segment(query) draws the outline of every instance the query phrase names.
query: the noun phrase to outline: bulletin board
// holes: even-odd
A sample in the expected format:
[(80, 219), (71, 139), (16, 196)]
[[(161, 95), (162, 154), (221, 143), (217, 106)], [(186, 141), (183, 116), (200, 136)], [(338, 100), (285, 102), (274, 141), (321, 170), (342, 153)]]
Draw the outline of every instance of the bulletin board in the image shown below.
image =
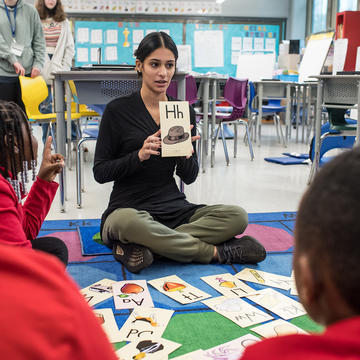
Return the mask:
[(278, 54), (280, 31), (280, 25), (244, 24), (210, 24), (188, 23), (186, 26), (186, 44), (190, 44), (192, 49), (192, 70), (200, 73), (215, 72), (226, 75), (235, 76), (239, 54), (252, 51), (268, 53), (274, 51)]
[(118, 22), (96, 21), (75, 21), (75, 66), (81, 66), (98, 63), (98, 49), (101, 49), (101, 64), (135, 64), (134, 52), (143, 37), (148, 33), (154, 31), (163, 31), (169, 34), (177, 45), (181, 45), (183, 41), (183, 23), (157, 22)]

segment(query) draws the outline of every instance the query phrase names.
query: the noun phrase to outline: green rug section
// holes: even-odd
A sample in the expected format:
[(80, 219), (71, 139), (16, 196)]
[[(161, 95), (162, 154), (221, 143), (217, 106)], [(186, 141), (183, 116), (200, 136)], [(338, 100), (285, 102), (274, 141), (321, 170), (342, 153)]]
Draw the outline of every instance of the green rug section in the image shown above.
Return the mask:
[(168, 356), (170, 359), (199, 349), (205, 350), (235, 339), (248, 333), (248, 330), (240, 327), (226, 318), (214, 312), (204, 312), (200, 313), (195, 313), (177, 314), (173, 316), (166, 329), (163, 335), (163, 337), (169, 340), (177, 342), (184, 345)]
[(303, 316), (298, 317), (291, 320), (289, 321), (293, 324), (297, 326), (310, 333), (320, 333), (324, 331), (324, 327), (316, 323), (307, 315), (303, 315)]

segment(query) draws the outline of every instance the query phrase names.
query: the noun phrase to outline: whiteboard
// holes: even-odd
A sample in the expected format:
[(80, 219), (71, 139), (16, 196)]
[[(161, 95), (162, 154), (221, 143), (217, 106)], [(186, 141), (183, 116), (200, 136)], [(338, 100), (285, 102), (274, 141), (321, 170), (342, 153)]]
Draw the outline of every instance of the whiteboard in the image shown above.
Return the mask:
[(312, 35), (309, 40), (306, 46), (304, 55), (300, 64), (299, 69), (299, 82), (314, 80), (312, 77), (320, 74), (328, 53), (333, 37), (333, 32), (328, 33)]
[(246, 78), (250, 81), (259, 81), (263, 79), (272, 79), (275, 65), (275, 53), (266, 54), (262, 53), (254, 54), (245, 53), (241, 53), (238, 58), (238, 61), (236, 75), (237, 78)]

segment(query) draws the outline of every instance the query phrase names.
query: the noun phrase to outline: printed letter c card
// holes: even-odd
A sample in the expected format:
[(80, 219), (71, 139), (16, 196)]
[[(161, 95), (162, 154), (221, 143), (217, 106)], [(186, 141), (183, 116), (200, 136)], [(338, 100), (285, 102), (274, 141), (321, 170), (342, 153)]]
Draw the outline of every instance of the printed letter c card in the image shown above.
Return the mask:
[(210, 297), (210, 295), (191, 285), (187, 283), (177, 276), (175, 275), (169, 276), (148, 281), (148, 283), (162, 293), (175, 300), (182, 304), (187, 304), (203, 300)]

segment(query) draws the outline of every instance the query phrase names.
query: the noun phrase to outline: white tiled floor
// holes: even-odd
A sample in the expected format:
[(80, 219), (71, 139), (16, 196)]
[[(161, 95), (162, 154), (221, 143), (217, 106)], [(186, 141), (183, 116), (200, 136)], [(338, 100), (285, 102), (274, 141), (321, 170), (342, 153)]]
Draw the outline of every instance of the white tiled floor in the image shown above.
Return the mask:
[[(250, 212), (295, 211), (302, 195), (307, 186), (307, 181), (310, 165), (291, 165), (285, 166), (271, 163), (264, 161), (264, 157), (272, 156), (280, 156), (283, 151), (292, 152), (308, 153), (309, 145), (300, 143), (296, 144), (293, 138), (286, 149), (276, 142), (276, 134), (274, 126), (265, 124), (262, 128), (262, 143), (261, 148), (254, 144), (255, 159), (251, 163), (248, 149), (240, 138), (238, 144), (238, 157), (233, 159), (233, 140), (227, 140), (231, 161), (230, 166), (226, 166), (221, 142), (217, 143), (215, 168), (208, 167), (206, 173), (200, 173), (197, 180), (194, 184), (185, 187), (185, 192), (189, 202), (213, 204), (219, 203), (240, 205)], [(76, 205), (76, 189), (75, 166), (72, 171), (67, 171), (67, 191), (66, 212), (61, 214), (58, 194), (55, 198), (47, 219), (76, 219), (99, 218), (107, 206), (112, 184), (97, 184), (93, 178), (92, 165), (95, 142), (86, 142), (89, 151), (84, 173), (86, 191), (83, 195), (83, 209), (78, 209)], [(40, 138), (41, 129), (35, 127), (34, 132), (36, 136)], [(75, 151), (72, 157), (75, 161)], [(39, 151), (43, 151), (40, 146)]]

